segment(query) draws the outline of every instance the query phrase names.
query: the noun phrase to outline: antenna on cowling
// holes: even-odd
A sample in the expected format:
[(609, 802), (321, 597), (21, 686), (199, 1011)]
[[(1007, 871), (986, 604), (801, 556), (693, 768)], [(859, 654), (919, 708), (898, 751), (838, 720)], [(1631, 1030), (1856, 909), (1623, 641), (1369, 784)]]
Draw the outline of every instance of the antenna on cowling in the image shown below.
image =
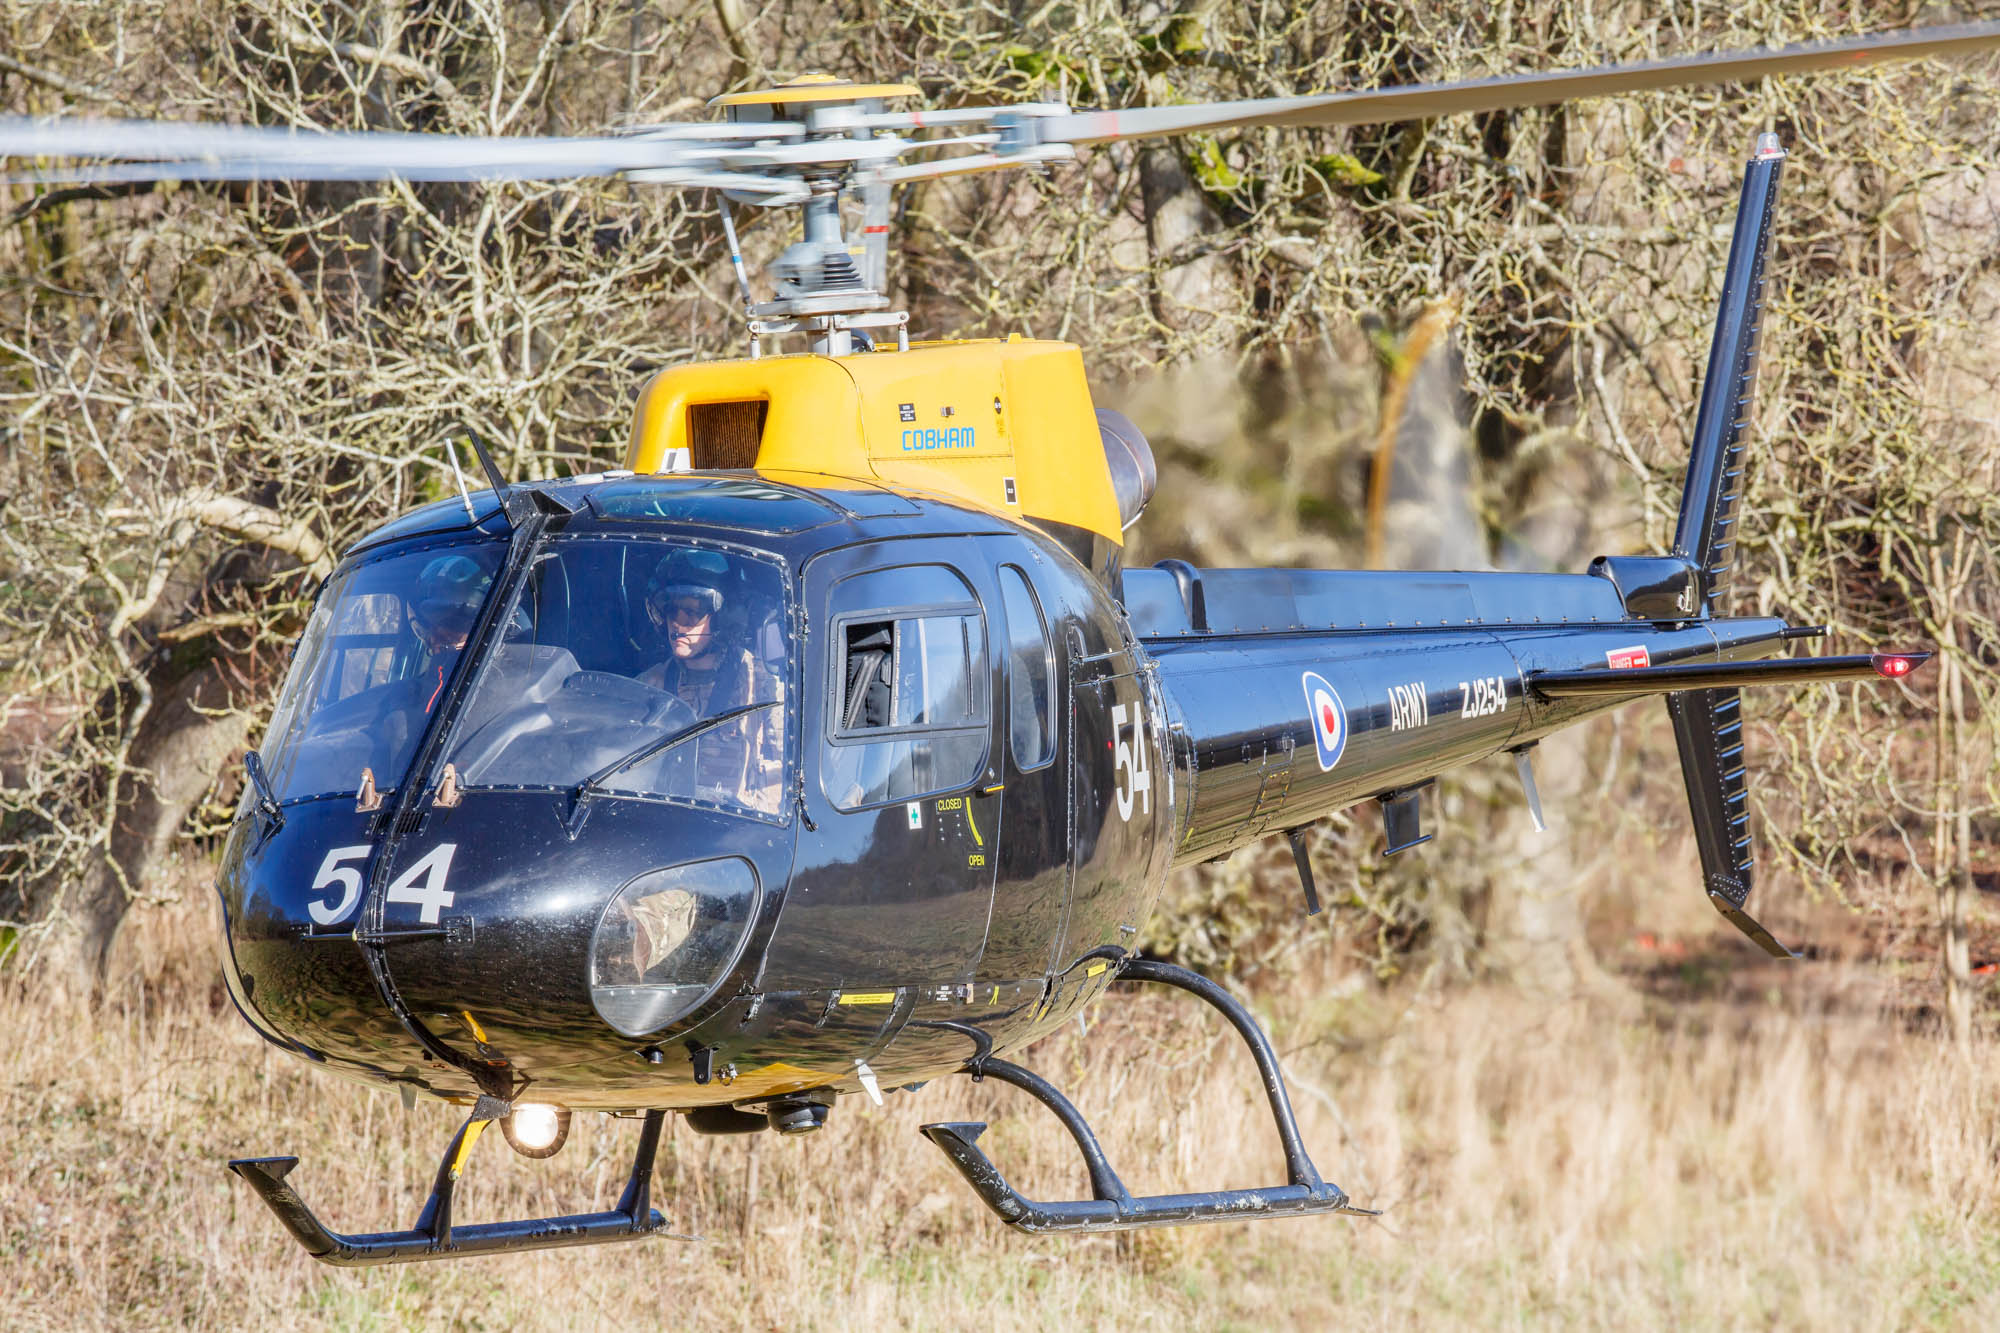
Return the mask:
[[(446, 433), (447, 442), (462, 435), (470, 442), (502, 510), (511, 527), (518, 528), (537, 514), (567, 515), (573, 512), (572, 508), (540, 489), (516, 487), (505, 480), (481, 436), (468, 424), (458, 421)], [(470, 513), (469, 496), (466, 505)]]

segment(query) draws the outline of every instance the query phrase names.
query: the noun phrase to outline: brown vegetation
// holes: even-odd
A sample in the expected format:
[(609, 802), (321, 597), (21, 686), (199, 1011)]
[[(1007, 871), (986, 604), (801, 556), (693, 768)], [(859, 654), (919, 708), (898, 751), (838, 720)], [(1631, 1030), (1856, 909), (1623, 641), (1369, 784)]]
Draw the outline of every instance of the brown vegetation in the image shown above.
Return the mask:
[[(935, 1119), (988, 1119), (995, 1159), (1045, 1198), (1083, 1183), (1066, 1137), (1016, 1093), (956, 1080), (871, 1107), (846, 1104), (810, 1139), (704, 1139), (677, 1127), (662, 1150), (660, 1204), (688, 1241), (361, 1272), (327, 1270), (309, 1261), (218, 1163), (233, 1154), (300, 1151), (299, 1187), (336, 1227), (410, 1219), (455, 1113), (319, 1079), (257, 1040), (192, 968), (97, 1008), (9, 989), (0, 1006), (10, 1046), (0, 1097), (10, 1168), (0, 1175), (0, 1231), (12, 1327), (607, 1328), (1189, 1327), (1452, 1326), (1979, 1328), (2000, 1318), (1997, 1071), (1875, 1016), (1870, 964), (1798, 977), (1768, 967), (1729, 1005), (1711, 1002), (1635, 1014), (1493, 986), (1379, 994), (1316, 968), (1258, 1006), (1284, 1052), (1307, 1140), (1327, 1173), (1388, 1214), (1098, 1238), (1019, 1238), (984, 1213), (916, 1127)], [(1031, 1056), (1098, 1122), (1118, 1168), (1133, 1185), (1162, 1189), (1265, 1182), (1282, 1169), (1245, 1057), (1221, 1021), (1150, 993), (1046, 1042)], [(530, 1163), (484, 1141), (459, 1195), (467, 1221), (604, 1205), (617, 1187), (635, 1126), (591, 1117), (556, 1159)], [(150, 950), (197, 949), (205, 921), (148, 919)]]

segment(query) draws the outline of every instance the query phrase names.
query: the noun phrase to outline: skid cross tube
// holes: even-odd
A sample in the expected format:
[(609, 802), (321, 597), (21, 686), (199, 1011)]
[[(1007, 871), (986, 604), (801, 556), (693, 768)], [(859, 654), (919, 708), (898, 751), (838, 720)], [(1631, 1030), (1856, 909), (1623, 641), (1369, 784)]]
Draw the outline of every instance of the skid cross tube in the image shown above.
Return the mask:
[(666, 1220), (651, 1205), (651, 1178), (665, 1111), (647, 1111), (632, 1168), (617, 1207), (612, 1211), (461, 1226), (452, 1224), (452, 1203), (455, 1186), (474, 1141), (491, 1119), (485, 1098), (451, 1140), (442, 1159), (432, 1191), (413, 1229), (348, 1236), (327, 1230), (285, 1178), (299, 1164), (296, 1157), (236, 1159), (227, 1168), (250, 1184), (299, 1243), (318, 1261), (338, 1267), (359, 1267), (634, 1240), (662, 1233)]
[(1027, 1092), (1053, 1111), (1078, 1145), (1092, 1185), (1092, 1199), (1058, 1202), (1031, 1201), (1014, 1188), (975, 1143), (988, 1126), (975, 1122), (936, 1123), (922, 1127), (922, 1133), (943, 1150), (979, 1196), (1006, 1224), (1029, 1233), (1126, 1230), (1325, 1213), (1373, 1216), (1373, 1211), (1352, 1207), (1345, 1192), (1321, 1178), (1304, 1147), (1271, 1043), (1249, 1012), (1223, 988), (1197, 974), (1159, 961), (1132, 959), (1125, 963), (1119, 981), (1155, 981), (1188, 991), (1222, 1011), (1250, 1047), (1258, 1067), (1285, 1152), (1289, 1183), (1283, 1186), (1148, 1196), (1132, 1196), (1111, 1166), (1091, 1128), (1070, 1101), (1050, 1083), (1022, 1067), (991, 1057), (969, 1061), (964, 1070), (976, 1079), (994, 1078)]

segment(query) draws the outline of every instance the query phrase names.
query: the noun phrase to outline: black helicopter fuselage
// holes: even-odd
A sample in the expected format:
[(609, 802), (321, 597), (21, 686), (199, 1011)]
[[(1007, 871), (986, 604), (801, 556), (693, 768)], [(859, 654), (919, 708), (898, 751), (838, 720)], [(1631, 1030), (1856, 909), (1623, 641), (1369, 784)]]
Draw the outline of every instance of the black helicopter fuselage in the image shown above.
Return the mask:
[[(244, 800), (220, 873), (229, 985), (246, 1017), (272, 1041), (342, 1072), (463, 1100), (484, 1091), (585, 1110), (749, 1104), (919, 1083), (1026, 1044), (1064, 1022), (1115, 980), (1173, 866), (1209, 859), (1375, 796), (1397, 803), (1443, 770), (1521, 747), (1622, 697), (1540, 698), (1532, 673), (1720, 661), (1769, 653), (1786, 628), (1773, 619), (1635, 619), (1614, 576), (1147, 569), (1095, 574), (1050, 536), (971, 506), (832, 478), (733, 474), (548, 482), (543, 512), (512, 528), (487, 494), (422, 510), (356, 547), (328, 588), (361, 587), (347, 572), (471, 553), (493, 571), (485, 609), (454, 669), (441, 673), (421, 715), (382, 715), (362, 729), (413, 728), (405, 772), (380, 772), (377, 809), (346, 790)], [(773, 646), (772, 795), (753, 808), (673, 791), (579, 790), (577, 762), (539, 782), (503, 756), (585, 743), (615, 757), (645, 737), (630, 607), (646, 542), (758, 562), (785, 591), (764, 632)], [(897, 693), (964, 678), (945, 711), (865, 719), (855, 684), (872, 642)], [(700, 944), (686, 980), (600, 986), (633, 950), (671, 970), (674, 938)], [(381, 615), (360, 634), (337, 613), (311, 651), (388, 656)], [(668, 882), (637, 935), (607, 936), (614, 897)], [(713, 884), (725, 885), (712, 936), (657, 924)], [(504, 657), (542, 673), (475, 718)], [(568, 570), (560, 617), (547, 609), (555, 567)], [(571, 736), (582, 719), (610, 735)]]

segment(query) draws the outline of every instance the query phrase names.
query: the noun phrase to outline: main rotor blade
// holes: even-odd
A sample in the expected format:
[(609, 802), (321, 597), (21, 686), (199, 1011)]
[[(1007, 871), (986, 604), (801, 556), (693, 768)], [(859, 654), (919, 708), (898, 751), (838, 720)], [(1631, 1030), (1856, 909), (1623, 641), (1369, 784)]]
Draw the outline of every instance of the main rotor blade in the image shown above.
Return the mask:
[(1504, 76), (1465, 82), (1416, 85), (1314, 96), (1078, 113), (1039, 119), (1036, 126), (1041, 142), (1093, 143), (1255, 126), (1319, 126), (1384, 123), (1513, 108), (1671, 87), (1748, 81), (1776, 74), (1798, 73), (1974, 51), (2000, 46), (2000, 23), (1988, 22), (1892, 32), (1819, 43), (1725, 53), (1710, 53), (1630, 65)]
[[(0, 183), (143, 182), (157, 180), (552, 180), (624, 174), (664, 184), (770, 194), (773, 202), (789, 202), (799, 188), (797, 168), (831, 164), (857, 167), (935, 143), (858, 140), (791, 122), (666, 124), (618, 134), (562, 138), (461, 136), (372, 132), (308, 132), (261, 127), (130, 121), (50, 121), (0, 117), (0, 158), (42, 159), (0, 172)], [(1744, 81), (1762, 77), (1966, 52), (2000, 46), (2000, 21), (1869, 35), (1810, 45), (1697, 55), (1664, 61), (1312, 96), (1111, 111), (1065, 112), (1041, 105), (960, 109), (946, 114), (950, 124), (1013, 121), (1029, 131), (1029, 145), (880, 171), (882, 180), (1019, 166), (1066, 152), (1064, 146), (1253, 126), (1303, 126), (1390, 122), (1670, 87)], [(878, 130), (929, 129), (921, 113), (865, 117)]]
[[(56, 182), (216, 179), (367, 180), (393, 177), (434, 181), (565, 179), (638, 170), (700, 169), (751, 136), (728, 124), (651, 127), (642, 133), (571, 137), (482, 137), (380, 132), (306, 132), (260, 127), (105, 120), (61, 122), (0, 118), (0, 158), (112, 158), (112, 164), (65, 161), (20, 168), (11, 179)], [(801, 137), (803, 127), (766, 124), (756, 127), (761, 140)]]

